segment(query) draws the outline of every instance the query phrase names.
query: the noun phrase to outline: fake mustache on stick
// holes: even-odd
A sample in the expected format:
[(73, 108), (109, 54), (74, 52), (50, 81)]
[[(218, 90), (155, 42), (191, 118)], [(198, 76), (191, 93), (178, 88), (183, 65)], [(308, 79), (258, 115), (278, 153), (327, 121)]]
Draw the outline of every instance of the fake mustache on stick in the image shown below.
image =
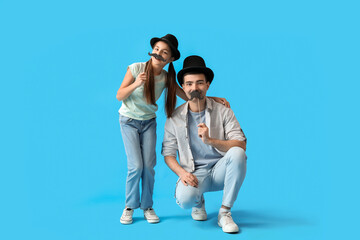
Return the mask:
[(149, 51), (148, 55), (151, 56), (155, 57), (157, 60), (162, 60), (160, 61), (166, 62), (166, 60), (161, 56), (155, 53), (150, 53)]
[[(201, 96), (201, 92), (197, 90), (195, 90), (190, 93), (190, 97), (189, 101), (194, 100), (192, 99), (196, 98), (198, 99), (197, 104), (198, 104), (198, 108), (199, 112), (198, 113), (199, 121), (198, 125), (199, 124), (203, 121), (201, 120), (200, 107), (200, 100), (204, 98), (204, 96)], [(202, 137), (200, 134), (199, 137)]]
[(190, 93), (190, 98), (191, 96), (190, 100), (193, 100), (195, 98), (200, 99), (200, 100), (204, 98), (203, 96), (202, 98), (200, 91), (195, 90)]

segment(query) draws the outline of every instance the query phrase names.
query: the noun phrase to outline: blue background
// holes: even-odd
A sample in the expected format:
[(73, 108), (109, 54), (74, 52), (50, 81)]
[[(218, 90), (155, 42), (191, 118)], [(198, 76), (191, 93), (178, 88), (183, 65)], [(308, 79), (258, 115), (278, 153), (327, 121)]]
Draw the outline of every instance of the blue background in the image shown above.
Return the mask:
[[(1, 187), (0, 212), (0, 239), (123, 239), (128, 238), (167, 239), (224, 239), (317, 239), (356, 238), (359, 212), (358, 179), (359, 158), (356, 150), (359, 133), (359, 5), (352, 1), (226, 1), (105, 1), (6, 1), (0, 0), (1, 154), (0, 181)], [(193, 222), (188, 211), (180, 209), (173, 198), (176, 176), (167, 168), (160, 153), (165, 117), (162, 97), (159, 101), (156, 179), (154, 197), (154, 208), (162, 220), (160, 224), (150, 225), (143, 218), (140, 210), (135, 211), (135, 223), (126, 227), (118, 222), (124, 206), (126, 159), (119, 127), (117, 111), (121, 104), (115, 97), (128, 65), (134, 62), (147, 61), (151, 38), (163, 36), (169, 32), (177, 36), (182, 57), (175, 64), (176, 71), (181, 70), (184, 57), (194, 54), (201, 55), (216, 74), (208, 95), (224, 97), (228, 100), (248, 138), (248, 173), (232, 213), (241, 230), (239, 234), (226, 236), (216, 224), (216, 215), (221, 202), (221, 192), (205, 194), (209, 220), (205, 222)]]

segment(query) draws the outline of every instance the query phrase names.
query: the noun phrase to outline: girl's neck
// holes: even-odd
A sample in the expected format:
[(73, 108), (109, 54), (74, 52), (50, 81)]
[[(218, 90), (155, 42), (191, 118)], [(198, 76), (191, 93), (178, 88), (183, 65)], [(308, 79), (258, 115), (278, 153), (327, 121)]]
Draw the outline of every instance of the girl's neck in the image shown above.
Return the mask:
[(163, 68), (160, 68), (162, 67), (152, 65), (154, 76), (157, 76), (161, 74)]

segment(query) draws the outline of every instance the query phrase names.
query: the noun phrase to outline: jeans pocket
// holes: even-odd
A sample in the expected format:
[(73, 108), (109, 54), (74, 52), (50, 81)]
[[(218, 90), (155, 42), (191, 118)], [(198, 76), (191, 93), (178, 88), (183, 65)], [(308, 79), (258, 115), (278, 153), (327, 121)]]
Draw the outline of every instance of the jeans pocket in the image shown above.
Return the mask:
[(134, 119), (121, 115), (120, 116), (119, 120), (121, 124), (125, 124), (133, 120)]

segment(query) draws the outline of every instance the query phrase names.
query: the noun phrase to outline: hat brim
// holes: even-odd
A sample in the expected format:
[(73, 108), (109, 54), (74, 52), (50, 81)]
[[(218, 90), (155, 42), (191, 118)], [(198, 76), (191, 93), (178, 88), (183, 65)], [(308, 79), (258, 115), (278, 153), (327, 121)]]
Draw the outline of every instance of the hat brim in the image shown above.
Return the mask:
[(214, 73), (213, 72), (210, 68), (204, 67), (187, 67), (189, 68), (185, 68), (179, 71), (177, 75), (178, 82), (180, 85), (181, 87), (183, 84), (183, 78), (185, 74), (191, 72), (202, 73), (206, 76), (206, 80), (211, 84), (212, 81), (214, 77)]
[(171, 48), (172, 54), (174, 58), (174, 61), (178, 60), (180, 57), (180, 53), (171, 43), (171, 42), (164, 38), (157, 38), (155, 37), (150, 40), (151, 47), (153, 48), (156, 42), (161, 41), (166, 42), (169, 46)]

